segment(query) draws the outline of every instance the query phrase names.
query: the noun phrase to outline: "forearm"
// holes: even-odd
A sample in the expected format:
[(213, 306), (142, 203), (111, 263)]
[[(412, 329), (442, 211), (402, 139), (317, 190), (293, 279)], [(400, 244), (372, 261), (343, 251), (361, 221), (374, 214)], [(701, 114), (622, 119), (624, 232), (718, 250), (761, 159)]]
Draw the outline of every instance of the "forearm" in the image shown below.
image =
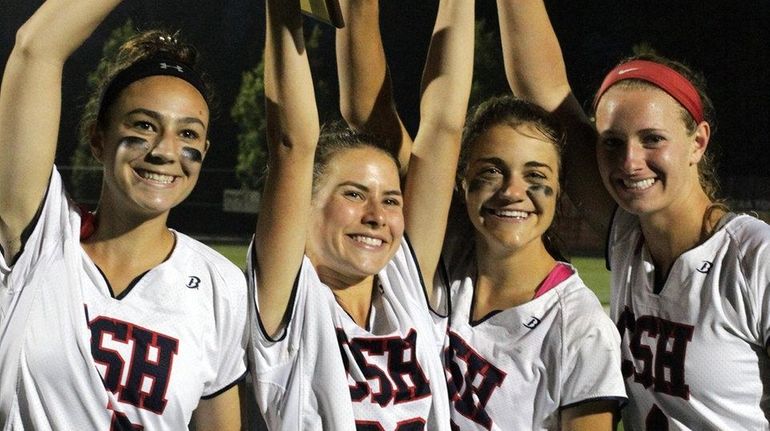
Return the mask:
[(430, 295), (433, 276), (439, 260), (454, 184), (463, 128), (472, 81), (474, 38), (474, 0), (441, 0), (439, 7), (423, 78), (423, 89), (420, 108), (421, 116), (420, 128), (415, 140), (406, 183), (405, 198), (405, 213), (406, 229), (418, 259)]
[(5, 156), (0, 159), (0, 241), (6, 252), (6, 258), (12, 257), (21, 245), (19, 241), (21, 233), (30, 222), (42, 200), (55, 157), (61, 110), (61, 90), (63, 65), (72, 52), (88, 37), (109, 12), (119, 4), (120, 0), (98, 1), (47, 0), (17, 32), (16, 43), (6, 65), (0, 92), (0, 150)]
[(455, 134), (461, 134), (465, 119), (472, 81), (474, 50), (474, 0), (441, 0), (429, 49), (422, 80), (422, 90), (420, 108), (420, 131), (434, 129)]
[(517, 96), (535, 103), (550, 111), (555, 110), (570, 93), (565, 67), (560, 46), (548, 16), (543, 0), (497, 0), (500, 30), (506, 76), (513, 93)]
[(403, 168), (407, 167), (411, 146), (411, 140), (398, 115), (393, 97), (393, 91), (380, 31), (378, 0), (340, 0), (346, 23), (346, 28), (337, 30), (336, 41), (336, 49), (340, 94), (340, 111), (347, 124), (355, 129), (377, 134), (388, 139), (392, 146), (391, 150), (398, 156)]

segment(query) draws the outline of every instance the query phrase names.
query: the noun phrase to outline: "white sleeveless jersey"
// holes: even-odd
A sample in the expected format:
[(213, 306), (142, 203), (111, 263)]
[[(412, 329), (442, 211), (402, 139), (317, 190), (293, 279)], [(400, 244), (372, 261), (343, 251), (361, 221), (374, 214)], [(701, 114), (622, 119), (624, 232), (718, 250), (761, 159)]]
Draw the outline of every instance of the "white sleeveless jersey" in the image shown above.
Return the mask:
[(729, 214), (726, 223), (704, 243), (684, 253), (674, 262), (667, 280), (658, 293), (654, 286), (654, 265), (644, 242), (637, 217), (618, 209), (613, 221), (608, 246), (608, 261), (612, 274), (612, 300), (611, 315), (620, 330), (622, 341), (622, 365), (629, 396), (629, 405), (623, 411), (625, 430), (770, 430), (770, 366), (767, 350), (770, 333), (770, 226), (750, 216)]
[(378, 275), (379, 291), (372, 304), (369, 328), (360, 328), (339, 305), (330, 288), (322, 283), (309, 260), (305, 257), (297, 278), (290, 307), (289, 320), (277, 340), (266, 336), (259, 320), (256, 291), (256, 275), (252, 252), (250, 256), (250, 291), (253, 296), (250, 358), (253, 365), (252, 376), (256, 401), (269, 429), (273, 430), (390, 431), (449, 430), (449, 413), (445, 382), (440, 357), (446, 319), (436, 315), (429, 308), (419, 270), (406, 240), (402, 240), (400, 248), (394, 257)]
[(462, 248), (454, 250), (445, 249), (444, 258), (445, 272), (437, 275), (437, 285), (450, 284), (451, 310), (445, 357), (453, 427), (458, 430), (555, 430), (560, 428), (560, 410), (586, 402), (610, 399), (624, 404), (626, 395), (620, 371), (619, 337), (616, 330), (596, 297), (584, 284), (575, 270), (570, 277), (532, 301), (490, 315), (480, 322), (472, 322), (472, 307), (476, 268), (473, 248), (459, 244)]
[(59, 173), (54, 169), (41, 213), (16, 262), (10, 268), (0, 258), (0, 430), (174, 430), (186, 429), (200, 398), (211, 397), (228, 388), (242, 377), (246, 369), (247, 290), (243, 273), (223, 257), (199, 242), (177, 232), (175, 249), (166, 261), (139, 277), (119, 299), (114, 297), (104, 277), (79, 245), (80, 213), (64, 193)]

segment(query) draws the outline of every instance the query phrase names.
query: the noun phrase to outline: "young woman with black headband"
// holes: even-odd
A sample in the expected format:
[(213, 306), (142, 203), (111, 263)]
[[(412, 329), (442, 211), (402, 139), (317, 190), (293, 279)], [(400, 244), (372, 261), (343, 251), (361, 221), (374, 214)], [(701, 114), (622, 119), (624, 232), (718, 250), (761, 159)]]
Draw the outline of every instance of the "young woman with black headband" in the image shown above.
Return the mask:
[(168, 212), (186, 198), (195, 186), (208, 146), (210, 90), (196, 67), (195, 49), (178, 41), (176, 35), (155, 31), (141, 33), (122, 46), (88, 106), (81, 130), (103, 168), (103, 181), (97, 211), (86, 213), (68, 198), (54, 163), (61, 106), (62, 64), (120, 1), (49, 0), (18, 30), (16, 44), (6, 66), (0, 93), (0, 147), (5, 155), (0, 160), (0, 389), (0, 429), (186, 429), (192, 421), (199, 429), (240, 429), (239, 398), (235, 384), (245, 373), (246, 288), (242, 272), (225, 258), (189, 237), (167, 227)]
[(767, 429), (770, 425), (766, 391), (770, 381), (768, 347), (770, 328), (770, 227), (757, 218), (731, 213), (717, 197), (708, 148), (714, 129), (713, 109), (701, 77), (682, 64), (654, 55), (638, 56), (620, 63), (608, 73), (594, 100), (595, 124), (591, 125), (570, 90), (560, 49), (541, 0), (513, 2), (499, 0), (507, 74), (514, 91), (556, 113), (568, 127), (569, 144), (566, 151), (567, 194), (598, 232), (608, 236), (607, 263), (612, 273), (611, 316), (621, 333), (622, 370), (630, 399), (622, 414), (626, 430), (684, 430)]

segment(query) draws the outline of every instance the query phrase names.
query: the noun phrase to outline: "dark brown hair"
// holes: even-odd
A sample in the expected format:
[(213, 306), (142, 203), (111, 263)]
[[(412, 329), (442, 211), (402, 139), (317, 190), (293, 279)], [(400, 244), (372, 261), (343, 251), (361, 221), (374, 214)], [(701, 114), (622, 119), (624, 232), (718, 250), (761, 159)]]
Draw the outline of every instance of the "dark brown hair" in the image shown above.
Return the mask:
[(163, 57), (191, 66), (200, 78), (203, 84), (203, 96), (209, 107), (210, 115), (213, 119), (216, 106), (215, 96), (209, 79), (199, 68), (199, 55), (195, 47), (181, 40), (178, 32), (170, 32), (163, 30), (147, 30), (137, 34), (122, 44), (114, 58), (109, 60), (108, 64), (98, 72), (97, 83), (88, 100), (81, 118), (79, 130), (79, 137), (82, 142), (89, 142), (91, 134), (96, 127), (104, 127), (108, 119), (99, 117), (100, 110), (106, 112), (108, 107), (101, 107), (103, 93), (117, 74), (134, 64), (153, 57)]

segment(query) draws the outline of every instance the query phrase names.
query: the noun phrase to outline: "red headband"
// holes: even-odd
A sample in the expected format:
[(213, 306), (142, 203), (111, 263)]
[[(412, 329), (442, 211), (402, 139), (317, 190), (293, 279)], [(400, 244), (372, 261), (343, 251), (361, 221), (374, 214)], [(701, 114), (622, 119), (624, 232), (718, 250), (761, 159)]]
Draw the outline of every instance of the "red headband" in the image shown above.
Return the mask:
[(611, 86), (620, 81), (630, 79), (639, 79), (655, 85), (670, 95), (688, 111), (697, 123), (701, 123), (704, 119), (702, 102), (699, 93), (689, 80), (674, 70), (662, 64), (656, 62), (643, 60), (633, 60), (617, 66), (607, 74), (594, 100), (593, 107), (595, 111), (600, 98)]

